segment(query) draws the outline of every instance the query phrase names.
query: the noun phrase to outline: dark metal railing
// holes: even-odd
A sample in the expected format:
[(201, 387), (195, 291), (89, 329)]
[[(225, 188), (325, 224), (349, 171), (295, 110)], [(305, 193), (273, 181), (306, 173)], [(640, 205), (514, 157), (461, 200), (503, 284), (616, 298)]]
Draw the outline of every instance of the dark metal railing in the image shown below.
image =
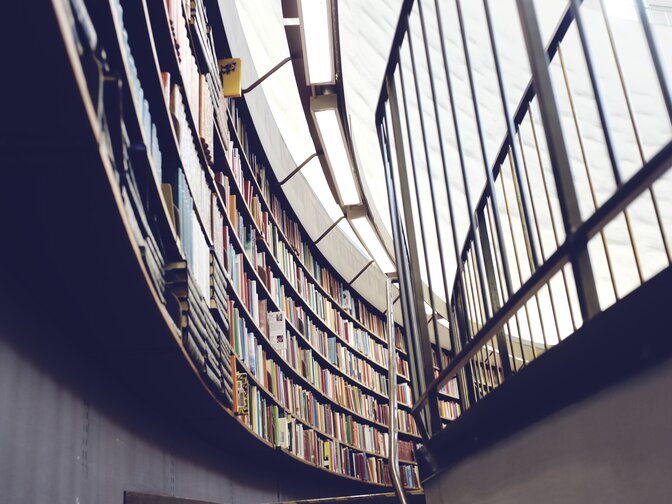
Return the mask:
[[(672, 104), (669, 84), (654, 30), (642, 0), (634, 0), (638, 18), (627, 22), (640, 27), (643, 52), (638, 58), (649, 63), (650, 71), (637, 74), (662, 112), (655, 117), (656, 131), (670, 131), (650, 154), (627, 77), (632, 60), (623, 58), (613, 20), (604, 0), (588, 2), (571, 0), (545, 47), (532, 0), (516, 0), (530, 78), (515, 112), (511, 113), (501, 48), (489, 0), (482, 0), (481, 25), (487, 27), (486, 42), (496, 83), (497, 118), (503, 125), (504, 138), (496, 155), (490, 156), (492, 105), (485, 110), (478, 78), (465, 2), (429, 0), (404, 1), (375, 116), (386, 175), (404, 322), (407, 330), (415, 406), (413, 412), (423, 437), (428, 439), (442, 429), (437, 392), (450, 380), (457, 379), (461, 411), (465, 411), (579, 327), (672, 262), (665, 228), (670, 228), (672, 217), (660, 204), (660, 185), (672, 182), (665, 174), (672, 163)], [(454, 358), (435, 376), (431, 355), (431, 343), (450, 347)], [(436, 312), (448, 313), (448, 342), (441, 340)], [(632, 142), (638, 155), (635, 169), (619, 142)], [(608, 63), (616, 78), (605, 80), (595, 62)], [(590, 36), (599, 31), (603, 36), (599, 55)], [(585, 91), (579, 95), (574, 87), (589, 84), (589, 107)], [(622, 123), (617, 136), (611, 123), (616, 119)], [(624, 111), (618, 118), (614, 112), (615, 100)], [(430, 305), (432, 317), (425, 317), (425, 306)], [(628, 280), (631, 269), (636, 281)]]

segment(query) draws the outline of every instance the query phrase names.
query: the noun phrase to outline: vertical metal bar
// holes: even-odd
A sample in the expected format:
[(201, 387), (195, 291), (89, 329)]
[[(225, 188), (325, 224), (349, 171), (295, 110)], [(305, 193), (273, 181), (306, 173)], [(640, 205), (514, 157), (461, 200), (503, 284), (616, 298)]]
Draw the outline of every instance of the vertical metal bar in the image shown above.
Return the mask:
[[(510, 216), (508, 208), (506, 194), (505, 195), (504, 176), (500, 170), (500, 175), (499, 179), (502, 185), (502, 190), (504, 194), (504, 199), (507, 211), (507, 220), (510, 226)], [(524, 348), (522, 342), (522, 340), (519, 336), (519, 344), (521, 351), (521, 355), (523, 358), (523, 362), (524, 366), (527, 363), (525, 355)], [(518, 311), (514, 315), (517, 330), (520, 336), (521, 333), (520, 328), (520, 324), (518, 318)], [(514, 257), (515, 255), (515, 245), (514, 243)]]
[[(388, 193), (388, 202), (390, 213), (400, 292), (403, 293), (401, 300), (402, 311), (407, 330), (407, 350), (409, 358), (409, 369), (412, 389), (416, 397), (422, 395), (426, 387), (416, 353), (414, 342), (417, 337), (418, 323), (411, 305), (413, 295), (409, 262), (406, 252), (404, 235), (402, 230), (399, 212), (397, 205), (397, 191), (393, 173), (392, 158), (388, 136), (389, 126), (386, 121), (379, 126), (379, 140), (386, 173), (386, 182)], [(404, 163), (403, 146), (395, 141), (396, 153), (398, 163)], [(418, 429), (424, 440), (428, 438), (424, 424), (420, 418), (415, 418)], [(387, 78), (388, 93), (394, 93), (394, 83)], [(399, 116), (397, 115), (391, 119), (395, 123), (396, 135), (399, 129)]]
[[(623, 70), (618, 53), (610, 20), (603, 0), (600, 0), (601, 13), (606, 27), (611, 50), (614, 60), (629, 117), (630, 119), (638, 150), (642, 164), (646, 163), (646, 159), (640, 134), (638, 125), (632, 104), (629, 91), (626, 84)], [(655, 214), (666, 254), (668, 259), (668, 263), (672, 261), (672, 251), (670, 248), (662, 221), (662, 219), (653, 186), (648, 189), (651, 196)]]
[[(447, 177), (448, 168), (444, 149), (443, 134), (438, 108), (438, 103), (433, 76), (433, 71), (428, 42), (424, 15), (421, 2), (419, 0), (418, 5), (422, 36), (430, 83), (430, 87), (439, 143), (440, 152), (447, 197), (454, 256), (456, 265), (457, 275), (461, 276), (462, 271), (451, 194)], [(444, 291), (446, 301), (450, 300), (447, 278), (447, 274), (444, 257), (442, 236), (435, 196), (434, 185), (428, 161), (428, 175), (437, 240)], [(455, 355), (461, 350), (461, 343), (454, 333), (450, 331), (452, 349)], [(440, 344), (437, 338), (438, 362), (440, 371), (443, 367)], [(439, 35), (443, 45), (442, 29), (439, 25)], [(466, 378), (461, 373), (458, 377), (458, 386), (460, 380)], [(459, 393), (462, 394), (462, 388)]]
[[(497, 270), (497, 277), (500, 281), (501, 285), (501, 276), (499, 276), (499, 257), (502, 256), (497, 254), (497, 246), (495, 242), (492, 242), (492, 245), (494, 257), (494, 265)], [(492, 219), (491, 215), (490, 206), (486, 204), (483, 211), (487, 213), (489, 229), (493, 229)], [(506, 338), (508, 338), (508, 342), (511, 352), (513, 352), (513, 343), (511, 337), (511, 333), (507, 330)], [(515, 366), (509, 366), (509, 369), (513, 371), (517, 371), (516, 367)], [(507, 350), (506, 355), (510, 355), (508, 348)], [(512, 358), (512, 362), (515, 364), (515, 359)], [(495, 292), (499, 293), (498, 288)], [(501, 308), (501, 303), (500, 305), (497, 309)], [(503, 327), (501, 331), (504, 331)]]
[[(465, 342), (469, 335), (465, 325), (467, 318), (464, 313), (465, 311), (464, 291), (457, 288), (453, 297), (455, 305), (455, 321), (462, 336), (461, 341)], [(465, 377), (464, 387), (467, 393), (462, 398), (462, 404), (463, 410), (468, 409), (469, 404), (473, 404), (477, 401), (474, 382), (473, 369), (469, 368), (470, 369), (464, 369)]]
[[(546, 257), (543, 244), (543, 240), (541, 236), (541, 231), (539, 225), (539, 220), (537, 215), (536, 206), (533, 194), (531, 192), (530, 197), (536, 232), (539, 239), (540, 251), (543, 261)], [(518, 135), (521, 151), (521, 155), (526, 182), (528, 187), (532, 187), (529, 176), (529, 172), (522, 144), (522, 132), (518, 130)], [(547, 284), (554, 317), (554, 321), (557, 335), (559, 340), (560, 334), (557, 317), (556, 316), (554, 297), (549, 285)], [(510, 165), (511, 163), (511, 157), (509, 156)]]
[(580, 9), (580, 4), (581, 0), (570, 0), (570, 8), (574, 18), (582, 47), (590, 80), (594, 95), (600, 121), (605, 139), (605, 143), (612, 168), (613, 175), (617, 186), (621, 185), (621, 177), (611, 135), (611, 130), (605, 108), (601, 90), (595, 72), (592, 55), (590, 49)]
[[(464, 368), (457, 374), (458, 398), (463, 409), (468, 409), (469, 401), (466, 385), (467, 376), (465, 375)], [(456, 309), (454, 304), (455, 300), (453, 298), (452, 302), (448, 306), (448, 314), (449, 332), (452, 346), (456, 342), (460, 341), (457, 324), (455, 311)], [(459, 353), (454, 345), (452, 351), (452, 357)]]
[[(486, 176), (486, 186), (492, 200), (495, 208), (498, 208), (497, 200), (494, 188), (494, 180), (492, 172), (488, 166), (488, 159), (485, 141), (473, 74), (464, 21), (460, 0), (455, 0), (458, 21), (462, 43), (472, 101), (483, 162), (484, 171)], [(493, 214), (495, 225), (494, 233), (500, 246), (502, 257), (507, 299), (511, 294), (511, 281), (506, 252), (503, 246), (503, 237), (498, 213)], [(483, 279), (483, 275), (479, 266), (479, 276)], [(491, 312), (486, 311), (486, 320), (491, 314)], [(485, 290), (483, 296), (485, 302)]]
[[(538, 139), (537, 136), (533, 113), (532, 112), (532, 105), (530, 102), (530, 109), (528, 114), (530, 121), (536, 152), (543, 184), (546, 204), (548, 210), (556, 246), (556, 248), (559, 247), (559, 239), (554, 217), (550, 201), (550, 195), (547, 182)], [(577, 328), (577, 325), (569, 291), (569, 284), (567, 279), (567, 275), (563, 267), (561, 270), (562, 278), (573, 328), (575, 332)], [(519, 135), (522, 151), (522, 140)]]
[[(579, 122), (572, 92), (567, 73), (562, 50), (559, 44), (557, 52), (558, 55), (564, 82), (568, 98), (573, 121), (579, 144), (580, 151), (593, 205), (594, 210), (598, 209), (598, 204), (584, 143), (583, 136)], [(614, 292), (616, 299), (619, 299), (617, 291), (615, 274), (604, 231), (601, 228), (600, 235)], [(641, 282), (641, 269), (635, 248), (635, 257)], [(626, 221), (630, 235), (631, 244), (634, 245), (630, 231), (629, 220), (626, 215)]]
[[(485, 282), (479, 281), (481, 280), (477, 275), (476, 270), (476, 266), (474, 263), (474, 249), (477, 247), (476, 232), (474, 232), (474, 239), (472, 242), (472, 247), (467, 256), (467, 265), (470, 266), (470, 278), (474, 285), (473, 287), (476, 297), (475, 302), (477, 305), (477, 309), (478, 331), (482, 327), (487, 317), (485, 313), (485, 299), (481, 295), (481, 290), (485, 288)], [(481, 263), (479, 263), (478, 267), (481, 267)], [(481, 286), (481, 289), (477, 288)], [(480, 248), (480, 243), (478, 245)]]
[(576, 284), (580, 309), (584, 320), (588, 320), (600, 311), (599, 301), (594, 277), (587, 249), (587, 243), (577, 243), (573, 236), (574, 230), (582, 223), (575, 189), (573, 184), (570, 165), (548, 68), (549, 63), (543, 45), (540, 31), (534, 7), (533, 0), (516, 0), (533, 77), (534, 86), (537, 93), (554, 175), (567, 239), (571, 245), (570, 256)]
[[(396, 391), (391, 390), (389, 394), (390, 408), (388, 431), (389, 449), (388, 447), (390, 473), (395, 493), (401, 504), (407, 504), (406, 496), (401, 482), (399, 465), (397, 419), (397, 412), (398, 408)], [(396, 346), (394, 342), (395, 335), (393, 306), (391, 282), (393, 281), (388, 277), (386, 281), (387, 307), (388, 349), (388, 374), (389, 383), (394, 387), (397, 381), (396, 372)]]
[[(430, 56), (424, 15), (422, 7), (422, 2), (418, 1), (418, 5), (421, 30), (430, 83), (430, 87), (432, 98), (433, 109), (435, 118), (442, 166), (445, 175), (448, 169), (444, 148), (442, 127), (439, 115), (438, 104), (433, 76), (433, 70)], [(444, 259), (442, 234), (436, 202), (433, 177), (431, 175), (428, 153), (425, 149), (425, 155), (427, 159), (428, 174), (433, 212), (436, 230), (437, 241), (437, 245), (440, 261), (445, 299), (449, 300), (449, 291), (447, 281), (447, 273)], [(459, 266), (459, 249), (453, 216), (452, 203), (450, 200), (450, 192), (447, 192), (449, 207), (450, 224), (452, 232), (453, 245), (456, 262)], [(461, 349), (454, 347), (454, 351), (458, 352)], [(441, 361), (438, 368), (442, 368)], [(409, 36), (409, 47), (410, 45), (410, 34)]]
[[(420, 271), (420, 264), (416, 245), (417, 239), (412, 211), (410, 189), (407, 183), (400, 183), (401, 198), (408, 241), (412, 246), (408, 246), (410, 283), (408, 294), (412, 295), (412, 305), (417, 317), (424, 313), (424, 305), (422, 279)], [(428, 384), (433, 381), (433, 370), (431, 356), (430, 340), (426, 323), (416, 323), (417, 333), (414, 341), (418, 352), (416, 356), (418, 364), (423, 370), (422, 375), (418, 375), (418, 380), (422, 377), (421, 389), (423, 394)], [(393, 79), (388, 79), (388, 91), (395, 138), (400, 140), (395, 142), (398, 150), (397, 156), (400, 181), (408, 181), (408, 176), (405, 159), (402, 146), (400, 142), (403, 137), (399, 120), (399, 108), (394, 81)], [(430, 435), (442, 428), (435, 399), (430, 400), (425, 410), (430, 422), (429, 431)]]
[(509, 353), (511, 360), (511, 366), (515, 374), (520, 369), (517, 363), (516, 351), (514, 345), (511, 331), (510, 322), (507, 321), (505, 325), (507, 334), (508, 335)]
[[(503, 171), (499, 173), (502, 184), (502, 190), (506, 211), (507, 219), (511, 236), (514, 253), (516, 268), (520, 285), (523, 284), (522, 272), (520, 260), (516, 244), (510, 210), (509, 201), (507, 194)], [(528, 310), (527, 303), (525, 303), (522, 308), (524, 311), (530, 333), (532, 337), (532, 330), (531, 321)], [(534, 345), (532, 345), (532, 350), (533, 358), (536, 359), (536, 349)], [(521, 345), (522, 343), (522, 337), (521, 339)]]
[(474, 324), (475, 322), (477, 327), (477, 315), (475, 301), (475, 295), (472, 291), (473, 287), (470, 276), (468, 262), (467, 262), (463, 271), (464, 273), (464, 277), (463, 281), (466, 287), (468, 293), (466, 297), (467, 309), (467, 316), (466, 322), (470, 329), (469, 334), (471, 337), (474, 333)]
[(478, 353), (479, 356), (480, 364), (483, 370), (483, 375), (485, 378), (485, 382), (487, 387), (485, 391), (485, 395), (489, 394), (492, 388), (494, 381), (489, 363), (489, 359), (486, 351), (484, 346), (481, 346)]
[(522, 180), (520, 170), (520, 155), (515, 140), (515, 130), (512, 117), (509, 111), (507, 96), (503, 80), (500, 62), (488, 0), (483, 0), (484, 10), (497, 78), (507, 131), (507, 141), (511, 147), (513, 157), (514, 179), (521, 188), (519, 199), (519, 204), (522, 210), (522, 214), (523, 218), (522, 225), (529, 256), (532, 264), (532, 271), (536, 270), (539, 264), (536, 248), (532, 237), (530, 233), (531, 227), (526, 195), (520, 184)]
[[(481, 268), (480, 253), (475, 235), (476, 229), (476, 222), (473, 214), (465, 161), (458, 119), (458, 113), (455, 102), (446, 49), (439, 4), (438, 0), (435, 0), (435, 5), (443, 63), (453, 124), (461, 171), (470, 222), (470, 234), (475, 244), (475, 254), (479, 269)], [(444, 181), (447, 191), (449, 191), (449, 184), (447, 170), (444, 170)], [(485, 292), (485, 285), (480, 284), (484, 294)], [(459, 255), (456, 258), (458, 265), (461, 259)], [(471, 335), (471, 326), (469, 330)]]
[[(408, 138), (412, 173), (415, 190), (415, 199), (417, 207), (421, 238), (429, 291), (429, 300), (432, 313), (432, 328), (438, 345), (438, 327), (435, 315), (436, 311), (434, 300), (434, 289), (430, 265), (430, 261), (425, 228), (425, 221), (420, 194), (420, 189), (415, 158), (415, 151), (413, 147), (412, 134), (407, 103), (403, 67), (400, 63), (398, 67), (405, 121)], [(425, 160), (430, 181), (431, 181), (429, 152), (428, 152), (426, 131), (418, 82), (418, 77), (413, 48), (410, 26), (406, 29), (413, 74), (413, 80), (419, 115)], [(433, 185), (430, 185), (430, 190), (434, 200)], [(428, 383), (433, 380), (433, 366), (432, 369), (431, 378)], [(431, 342), (429, 348), (431, 359)], [(438, 221), (434, 225), (438, 229)], [(409, 179), (403, 178), (404, 182)], [(410, 206), (408, 211), (413, 210)], [(422, 313), (424, 313), (424, 305)]]
[(670, 122), (672, 122), (672, 98), (669, 84), (659, 56), (657, 45), (650, 25), (643, 0), (635, 0), (636, 9), (641, 22), (654, 67), (658, 79)]
[[(504, 297), (503, 284), (503, 275), (501, 261), (501, 253), (500, 253), (496, 242), (489, 240), (491, 244), (492, 248), (493, 259), (495, 270), (496, 290), (499, 296), (500, 302), (503, 302)], [(499, 211), (497, 210), (492, 210), (489, 202), (484, 207), (484, 214), (487, 215), (487, 220), (488, 232), (490, 235), (490, 230), (494, 229), (494, 224), (492, 218), (493, 211)], [(495, 182), (497, 185), (497, 180)], [(496, 191), (497, 187), (495, 187)]]
[[(481, 242), (487, 282), (489, 287), (491, 301), (493, 305), (493, 312), (497, 312), (501, 307), (501, 302), (494, 278), (495, 273), (492, 254), (489, 243), (489, 238), (484, 214), (487, 209), (487, 203), (479, 217), (479, 235)], [(496, 333), (496, 338), (498, 349), (502, 358), (503, 372), (505, 377), (511, 376), (511, 370), (506, 343), (506, 338), (502, 328)]]

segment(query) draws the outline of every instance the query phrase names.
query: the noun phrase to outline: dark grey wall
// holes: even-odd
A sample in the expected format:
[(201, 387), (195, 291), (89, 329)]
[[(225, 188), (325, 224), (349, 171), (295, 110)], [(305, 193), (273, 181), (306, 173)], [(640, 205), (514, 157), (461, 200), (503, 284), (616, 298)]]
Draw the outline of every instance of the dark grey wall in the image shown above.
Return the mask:
[(180, 425), (175, 419), (164, 417), (115, 376), (115, 370), (81, 349), (74, 335), (78, 313), (70, 314), (71, 330), (62, 331), (43, 309), (18, 295), (0, 292), (0, 504), (122, 504), (124, 489), (229, 503), (273, 502), (281, 499), (317, 496), (337, 492), (340, 488), (318, 488), (319, 483), (298, 475), (294, 477), (281, 467), (264, 467), (263, 461), (247, 460), (244, 453), (229, 453), (212, 446)]
[(656, 368), (561, 411), (505, 441), (458, 464), (425, 484), (427, 503), (474, 504), (536, 504), (655, 503), (672, 502), (672, 364), (669, 360)]

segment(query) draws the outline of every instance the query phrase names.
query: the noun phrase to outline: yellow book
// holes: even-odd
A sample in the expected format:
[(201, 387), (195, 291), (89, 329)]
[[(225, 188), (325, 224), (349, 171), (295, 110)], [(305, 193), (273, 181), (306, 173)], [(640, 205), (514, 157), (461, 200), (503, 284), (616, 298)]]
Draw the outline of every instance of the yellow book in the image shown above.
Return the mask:
[(330, 468), (330, 444), (329, 442), (325, 442), (323, 446), (323, 467), (326, 468)]
[(242, 69), (241, 58), (228, 58), (219, 60), (220, 75), (222, 82), (222, 91), (224, 97), (241, 97)]

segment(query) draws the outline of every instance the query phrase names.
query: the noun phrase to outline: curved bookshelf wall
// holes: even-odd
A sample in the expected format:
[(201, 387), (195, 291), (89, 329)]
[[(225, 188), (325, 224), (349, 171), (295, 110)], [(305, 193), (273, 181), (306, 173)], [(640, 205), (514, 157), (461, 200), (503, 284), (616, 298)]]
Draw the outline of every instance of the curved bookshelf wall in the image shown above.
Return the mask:
[[(374, 485), (389, 486), (387, 466), (387, 428), (390, 393), (396, 393), (402, 404), (398, 412), (402, 474), (408, 487), (418, 487), (417, 463), (413, 460), (413, 444), (420, 439), (410, 413), (410, 387), (406, 352), (401, 350), (396, 364), (400, 375), (398, 384), (387, 384), (388, 359), (384, 317), (344, 282), (310, 241), (287, 202), (268, 164), (242, 100), (223, 100), (217, 60), (228, 56), (225, 42), (212, 40), (213, 31), (223, 33), (223, 27), (210, 28), (207, 8), (199, 1), (166, 0), (82, 2), (53, 0), (66, 7), (80, 46), (80, 55), (91, 97), (99, 89), (105, 91), (97, 112), (103, 126), (100, 145), (112, 167), (121, 214), (128, 221), (129, 239), (137, 244), (147, 284), (183, 356), (217, 405), (257, 442), (321, 470)], [(280, 313), (286, 317), (283, 346), (270, 337), (268, 316)], [(98, 72), (86, 73), (90, 55), (95, 55)], [(404, 348), (401, 332), (396, 346)]]

